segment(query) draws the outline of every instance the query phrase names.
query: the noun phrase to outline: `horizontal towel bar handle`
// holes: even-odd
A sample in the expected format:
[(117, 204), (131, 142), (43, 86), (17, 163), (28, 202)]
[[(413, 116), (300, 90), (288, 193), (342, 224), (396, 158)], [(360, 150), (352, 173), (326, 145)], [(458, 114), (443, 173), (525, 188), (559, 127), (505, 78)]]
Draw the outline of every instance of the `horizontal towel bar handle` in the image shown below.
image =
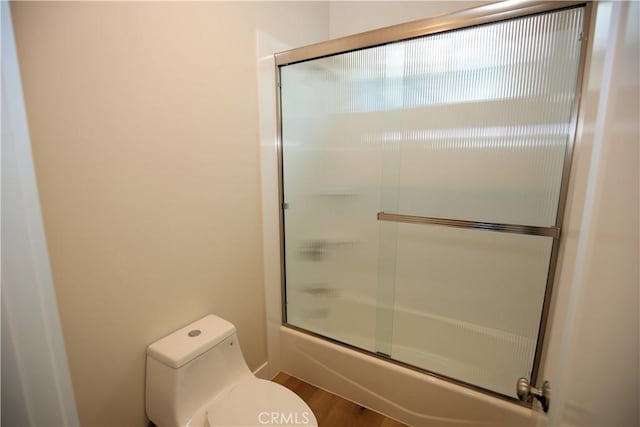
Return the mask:
[(393, 213), (378, 212), (377, 217), (378, 221), (386, 221), (417, 224), (428, 224), (470, 229), (475, 229), (500, 232), (529, 235), (552, 237), (557, 240), (560, 236), (560, 227), (547, 227), (509, 224), (472, 221), (464, 220), (429, 217), (397, 214)]

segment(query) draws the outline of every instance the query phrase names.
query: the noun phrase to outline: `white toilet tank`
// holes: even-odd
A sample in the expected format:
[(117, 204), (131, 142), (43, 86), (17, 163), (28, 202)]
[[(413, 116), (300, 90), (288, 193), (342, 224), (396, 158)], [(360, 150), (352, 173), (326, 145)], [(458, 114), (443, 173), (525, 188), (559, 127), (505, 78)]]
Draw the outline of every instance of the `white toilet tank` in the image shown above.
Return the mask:
[(209, 315), (151, 344), (147, 350), (147, 368), (145, 400), (147, 415), (153, 423), (159, 426), (185, 426), (195, 412), (228, 387), (253, 375), (246, 365), (237, 339), (235, 327), (230, 323), (214, 315)]

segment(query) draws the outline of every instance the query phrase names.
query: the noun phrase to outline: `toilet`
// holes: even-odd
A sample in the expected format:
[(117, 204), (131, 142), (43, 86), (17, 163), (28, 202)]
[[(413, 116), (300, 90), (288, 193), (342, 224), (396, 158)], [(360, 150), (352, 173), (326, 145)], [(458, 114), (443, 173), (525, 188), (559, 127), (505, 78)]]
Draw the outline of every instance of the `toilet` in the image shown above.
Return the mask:
[(317, 427), (317, 421), (312, 411), (301, 398), (286, 388), (276, 383), (256, 378), (246, 364), (240, 348), (234, 325), (214, 315), (209, 315), (149, 345), (147, 355), (145, 405), (148, 418), (158, 427), (211, 427), (302, 426)]

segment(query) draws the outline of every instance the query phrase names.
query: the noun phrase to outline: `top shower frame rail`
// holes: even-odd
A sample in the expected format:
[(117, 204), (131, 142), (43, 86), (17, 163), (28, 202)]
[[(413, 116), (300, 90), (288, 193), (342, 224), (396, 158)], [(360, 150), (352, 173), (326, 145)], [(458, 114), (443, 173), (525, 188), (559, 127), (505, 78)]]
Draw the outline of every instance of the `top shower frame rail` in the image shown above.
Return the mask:
[(277, 67), (352, 51), (386, 44), (437, 33), (526, 16), (585, 5), (590, 6), (584, 1), (559, 1), (551, 2), (535, 1), (507, 0), (507, 1), (480, 6), (445, 15), (413, 21), (314, 44), (281, 52), (275, 54), (275, 63)]
[(284, 211), (286, 207), (283, 191), (282, 136), (280, 67), (297, 63), (434, 34), (538, 14), (579, 7), (585, 8), (582, 32), (582, 43), (575, 95), (571, 116), (571, 131), (566, 147), (555, 225), (548, 227), (533, 227), (496, 224), (489, 228), (485, 223), (403, 215), (392, 213), (378, 212), (378, 220), (470, 228), (552, 237), (553, 241), (539, 329), (530, 382), (534, 385), (538, 383), (545, 335), (550, 308), (551, 295), (559, 252), (561, 229), (565, 211), (574, 146), (578, 131), (577, 126), (579, 107), (581, 99), (586, 55), (593, 16), (592, 1), (538, 1), (509, 0), (467, 9), (452, 13), (391, 26), (281, 52), (274, 55), (276, 76), (278, 176), (279, 182), (281, 270), (282, 286), (282, 325), (311, 335), (318, 336), (341, 345), (450, 382), (521, 405), (532, 407), (532, 402), (522, 402), (509, 396), (414, 366), (308, 331), (287, 323), (285, 278)]

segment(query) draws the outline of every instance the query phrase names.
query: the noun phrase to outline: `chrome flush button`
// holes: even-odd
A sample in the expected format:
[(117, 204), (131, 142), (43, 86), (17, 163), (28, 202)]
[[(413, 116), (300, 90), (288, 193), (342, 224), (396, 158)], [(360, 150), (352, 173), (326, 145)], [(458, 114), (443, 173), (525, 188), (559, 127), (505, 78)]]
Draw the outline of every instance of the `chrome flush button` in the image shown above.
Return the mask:
[(196, 330), (191, 330), (188, 334), (188, 336), (192, 337), (196, 337), (200, 335), (201, 334), (201, 330), (195, 329)]

